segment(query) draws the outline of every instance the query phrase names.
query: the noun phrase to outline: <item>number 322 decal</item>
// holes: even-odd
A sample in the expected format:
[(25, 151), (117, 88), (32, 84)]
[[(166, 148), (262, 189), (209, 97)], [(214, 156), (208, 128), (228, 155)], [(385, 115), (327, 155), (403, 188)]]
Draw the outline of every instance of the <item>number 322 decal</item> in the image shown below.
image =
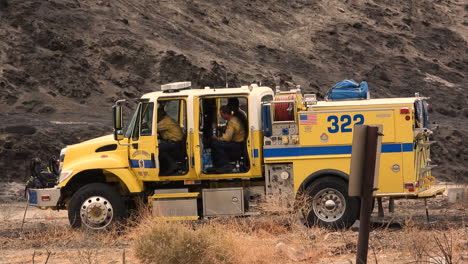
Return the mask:
[(343, 115), (340, 117), (334, 115), (328, 116), (327, 121), (331, 123), (329, 127), (328, 128), (328, 132), (331, 133), (336, 133), (340, 132), (340, 128), (342, 133), (348, 132), (352, 132), (352, 127), (355, 125), (359, 125), (364, 123), (364, 116), (361, 114), (357, 114), (352, 116), (348, 115)]

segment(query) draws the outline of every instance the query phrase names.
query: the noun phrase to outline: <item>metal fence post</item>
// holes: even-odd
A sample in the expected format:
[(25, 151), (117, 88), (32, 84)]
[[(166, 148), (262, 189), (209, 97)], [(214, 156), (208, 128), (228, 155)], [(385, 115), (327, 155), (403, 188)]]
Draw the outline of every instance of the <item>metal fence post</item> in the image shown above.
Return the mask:
[(367, 263), (368, 248), (370, 228), (370, 217), (372, 210), (372, 205), (373, 199), (372, 195), (374, 190), (374, 181), (377, 153), (379, 131), (377, 127), (368, 126), (366, 133), (366, 145), (365, 150), (366, 150), (364, 162), (364, 169), (363, 178), (361, 182), (361, 200), (360, 223), (357, 252), (356, 260), (356, 264), (363, 264)]

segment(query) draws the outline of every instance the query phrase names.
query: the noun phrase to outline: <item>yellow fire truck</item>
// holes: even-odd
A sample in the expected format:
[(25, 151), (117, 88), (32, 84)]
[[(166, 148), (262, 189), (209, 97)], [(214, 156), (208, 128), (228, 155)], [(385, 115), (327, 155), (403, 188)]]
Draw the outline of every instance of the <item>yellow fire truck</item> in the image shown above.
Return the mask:
[[(307, 224), (318, 224), (324, 226), (350, 226), (358, 217), (360, 205), (358, 198), (348, 196), (347, 188), (349, 177), (353, 126), (359, 124), (383, 124), (383, 135), (378, 184), (377, 197), (430, 197), (441, 193), (444, 189), (434, 187), (435, 178), (431, 174), (430, 146), (433, 142), (429, 140), (432, 131), (427, 127), (427, 103), (424, 97), (326, 101), (317, 101), (314, 94), (302, 94), (300, 89), (274, 92), (271, 88), (252, 85), (235, 88), (217, 88), (191, 89), (190, 81), (161, 85), (161, 91), (146, 94), (141, 98), (130, 122), (123, 128), (123, 99), (114, 105), (114, 134), (71, 145), (61, 150), (59, 176), (54, 188), (33, 188), (28, 191), (30, 204), (43, 208), (67, 209), (71, 227), (82, 227), (93, 230), (106, 228), (114, 222), (125, 218), (137, 199), (142, 199), (151, 205), (155, 217), (174, 220), (190, 220), (218, 216), (239, 216), (252, 214), (258, 209), (257, 202), (282, 196), (294, 199), (305, 194), (311, 207), (304, 213)], [(229, 153), (230, 171), (220, 174), (212, 170), (212, 135), (221, 133), (226, 121), (219, 116), (219, 108), (233, 100), (238, 102), (239, 111), (246, 117), (246, 136), (241, 152)], [(159, 147), (162, 141), (158, 133), (158, 114), (163, 111), (180, 126), (183, 136), (181, 143), (165, 154)], [(175, 169), (168, 173), (160, 169), (168, 165), (160, 161), (161, 155), (171, 155)]]

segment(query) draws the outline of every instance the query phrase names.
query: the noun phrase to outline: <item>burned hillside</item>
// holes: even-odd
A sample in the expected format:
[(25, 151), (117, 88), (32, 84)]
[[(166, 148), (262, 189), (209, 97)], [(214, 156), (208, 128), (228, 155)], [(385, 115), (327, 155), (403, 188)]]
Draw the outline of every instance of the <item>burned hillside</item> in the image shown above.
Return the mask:
[(415, 92), (431, 98), (431, 120), (439, 124), (435, 137), (437, 143), (433, 149), (433, 160), (440, 166), (434, 171), (437, 175), (454, 180), (466, 180), (468, 152), (468, 113), (466, 87), (466, 74), (468, 70), (468, 5), (462, 1), (449, 0), (429, 1), (366, 1), (356, 0), (344, 1), (302, 0), (288, 1), (244, 0), (227, 2), (216, 0), (184, 1), (162, 1), (10, 0), (0, 10), (0, 104), (3, 110), (0, 114), (0, 166), (4, 172), (0, 178), (7, 180), (23, 180), (27, 173), (26, 166), (29, 159), (38, 156), (45, 158), (58, 152), (63, 146), (111, 132), (111, 106), (116, 99), (138, 97), (147, 92), (159, 89), (160, 84), (175, 81), (191, 81), (197, 87), (224, 87), (227, 83), (230, 87), (256, 82), (274, 87), (278, 85), (285, 89), (293, 85), (300, 85), (305, 91), (323, 96), (332, 85), (344, 79), (365, 80), (369, 83), (372, 97), (398, 97), (413, 96)]

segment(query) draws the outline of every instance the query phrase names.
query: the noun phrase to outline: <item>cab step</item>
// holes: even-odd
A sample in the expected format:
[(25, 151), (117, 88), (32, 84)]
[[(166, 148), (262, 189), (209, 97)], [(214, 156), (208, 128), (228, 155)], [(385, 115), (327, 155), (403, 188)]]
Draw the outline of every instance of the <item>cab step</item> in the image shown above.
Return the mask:
[(152, 204), (152, 209), (153, 215), (157, 220), (166, 221), (195, 220), (199, 219), (197, 204), (197, 198), (201, 196), (199, 192), (188, 192), (188, 189), (165, 189), (163, 190), (155, 190), (153, 195), (148, 197), (148, 201)]

